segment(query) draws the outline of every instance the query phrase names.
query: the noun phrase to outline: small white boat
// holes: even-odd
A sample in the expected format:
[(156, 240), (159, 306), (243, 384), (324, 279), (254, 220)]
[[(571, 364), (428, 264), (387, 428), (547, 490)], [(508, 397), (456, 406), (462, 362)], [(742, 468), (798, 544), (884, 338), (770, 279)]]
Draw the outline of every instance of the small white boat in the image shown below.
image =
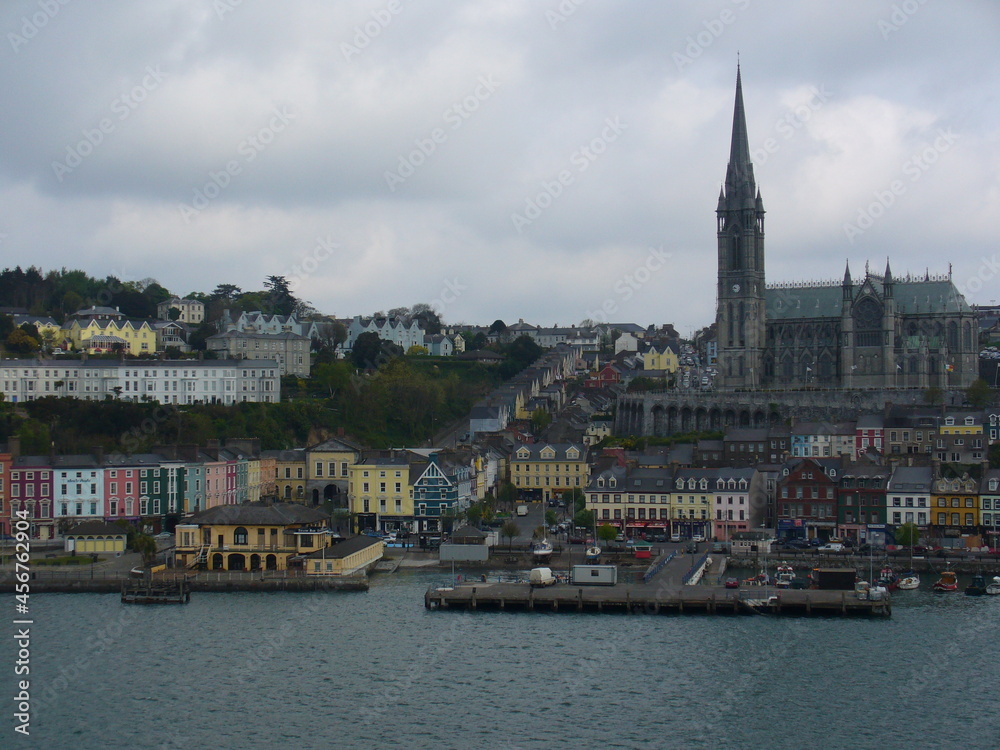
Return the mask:
[(547, 561), (552, 555), (554, 550), (552, 544), (546, 539), (542, 539), (541, 541), (536, 543), (532, 549), (532, 555), (536, 561)]
[(794, 580), (794, 569), (786, 562), (784, 562), (777, 567), (775, 582), (775, 586), (782, 588), (790, 588)]
[(986, 588), (986, 595), (1000, 595), (1000, 576), (995, 576), (990, 584)]
[(591, 546), (586, 550), (585, 557), (588, 562), (593, 562), (598, 561), (600, 557), (602, 552), (601, 548), (596, 546)]
[(898, 589), (903, 590), (914, 590), (920, 587), (920, 577), (915, 572), (910, 572), (901, 578), (898, 583)]

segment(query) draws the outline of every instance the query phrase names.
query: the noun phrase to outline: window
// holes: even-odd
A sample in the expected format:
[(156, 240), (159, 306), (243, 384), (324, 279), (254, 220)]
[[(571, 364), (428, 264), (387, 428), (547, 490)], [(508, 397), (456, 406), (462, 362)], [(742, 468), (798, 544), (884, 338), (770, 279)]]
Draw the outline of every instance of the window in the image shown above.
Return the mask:
[(248, 530), (243, 527), (237, 527), (234, 532), (234, 545), (248, 545)]

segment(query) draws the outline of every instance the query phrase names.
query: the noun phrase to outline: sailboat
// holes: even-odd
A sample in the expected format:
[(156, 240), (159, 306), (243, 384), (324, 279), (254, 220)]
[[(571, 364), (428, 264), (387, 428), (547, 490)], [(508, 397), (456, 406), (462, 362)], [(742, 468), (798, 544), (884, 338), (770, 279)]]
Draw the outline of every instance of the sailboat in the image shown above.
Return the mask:
[(1000, 595), (1000, 576), (995, 576), (990, 584), (986, 588), (986, 595)]
[(552, 544), (544, 536), (541, 540), (535, 543), (532, 548), (532, 555), (535, 562), (540, 563), (547, 562), (552, 556), (554, 549)]
[(896, 587), (901, 590), (914, 590), (918, 588), (920, 584), (920, 579), (916, 572), (912, 569), (913, 549), (912, 543), (910, 546), (910, 570), (900, 576)]

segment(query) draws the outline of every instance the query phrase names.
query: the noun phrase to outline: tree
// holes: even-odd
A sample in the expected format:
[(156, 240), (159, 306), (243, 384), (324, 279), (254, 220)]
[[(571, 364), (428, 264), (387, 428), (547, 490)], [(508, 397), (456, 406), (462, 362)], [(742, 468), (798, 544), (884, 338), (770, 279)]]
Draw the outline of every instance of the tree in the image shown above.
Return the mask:
[(598, 538), (604, 542), (609, 542), (613, 541), (617, 538), (619, 531), (615, 526), (605, 523), (600, 526), (597, 530)]
[(590, 510), (580, 510), (573, 516), (574, 524), (578, 527), (589, 529), (593, 529), (595, 522), (595, 518), (594, 511)]
[(918, 526), (911, 522), (907, 522), (896, 528), (895, 535), (896, 543), (903, 546), (912, 547), (919, 541), (920, 533)]
[(428, 350), (426, 347), (419, 345), (412, 345), (406, 352), (407, 356), (413, 356), (428, 355)]
[(368, 331), (360, 334), (355, 341), (352, 349), (351, 360), (357, 368), (377, 368), (384, 358), (383, 349), (383, 342), (377, 333)]
[(545, 524), (548, 526), (554, 526), (557, 522), (557, 513), (553, 510), (550, 509), (545, 511)]
[(500, 529), (501, 536), (508, 538), (508, 549), (511, 548), (513, 538), (520, 533), (520, 529), (517, 523), (512, 520), (507, 520)]
[(291, 291), (287, 279), (283, 276), (276, 276), (272, 275), (267, 277), (264, 285), (267, 292), (266, 301), (267, 313), (283, 315), (292, 315), (296, 310), (298, 301)]
[(980, 409), (988, 407), (993, 402), (993, 392), (985, 381), (981, 378), (975, 380), (966, 391), (966, 399), (975, 407)]
[(171, 321), (178, 321), (182, 314), (181, 310), (176, 307), (171, 306), (168, 311), (168, 319)]
[(484, 510), (480, 504), (472, 504), (468, 509), (466, 513), (469, 524), (478, 528), (483, 518)]
[(510, 482), (504, 482), (501, 486), (498, 495), (498, 500), (501, 506), (506, 508), (512, 511), (514, 505), (518, 498), (518, 492), (516, 487)]
[(500, 319), (496, 319), (492, 324), (489, 329), (489, 333), (497, 333), (502, 334), (506, 331), (507, 327), (505, 323)]
[(543, 432), (552, 422), (552, 417), (547, 411), (541, 408), (537, 408), (531, 415), (531, 424), (532, 432), (537, 435)]
[(428, 304), (424, 303), (418, 303), (413, 306), (411, 310), (411, 317), (418, 322), (427, 334), (432, 335), (440, 334), (441, 328), (441, 319), (437, 312)]
[(573, 512), (577, 513), (585, 509), (586, 501), (584, 493), (581, 488), (575, 488), (571, 490), (567, 490), (562, 493), (562, 499), (565, 503), (568, 510), (572, 509)]
[(142, 533), (136, 535), (132, 543), (132, 549), (142, 555), (143, 566), (147, 568), (151, 566), (156, 557), (157, 547), (155, 539), (151, 536), (147, 534)]
[(30, 335), (22, 328), (16, 328), (6, 337), (6, 348), (11, 352), (23, 354), (30, 354), (37, 351), (41, 348), (41, 344), (39, 340)]
[(234, 301), (243, 293), (240, 287), (230, 284), (218, 284), (210, 296), (216, 299), (228, 302)]

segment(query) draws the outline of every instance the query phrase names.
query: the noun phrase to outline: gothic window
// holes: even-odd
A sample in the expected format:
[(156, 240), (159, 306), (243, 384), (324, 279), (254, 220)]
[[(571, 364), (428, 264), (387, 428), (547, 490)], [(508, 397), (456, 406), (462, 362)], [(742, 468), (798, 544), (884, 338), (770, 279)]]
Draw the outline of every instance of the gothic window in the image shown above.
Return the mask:
[(872, 297), (865, 297), (855, 307), (854, 315), (855, 319), (855, 342), (857, 346), (880, 346), (882, 342), (881, 328), (882, 318), (882, 311), (878, 303)]
[(955, 321), (950, 321), (947, 325), (947, 346), (953, 352), (958, 350), (959, 337), (958, 334), (958, 327)]
[(731, 262), (730, 264), (731, 270), (741, 270), (743, 267), (743, 254), (742, 239), (739, 233), (739, 228), (736, 227), (730, 238), (731, 256)]
[(744, 301), (739, 301), (738, 308), (739, 313), (738, 318), (737, 328), (739, 335), (739, 346), (745, 346), (745, 314)]
[(971, 351), (973, 347), (972, 330), (971, 323), (967, 321), (964, 325), (964, 343), (963, 345), (965, 350)]

